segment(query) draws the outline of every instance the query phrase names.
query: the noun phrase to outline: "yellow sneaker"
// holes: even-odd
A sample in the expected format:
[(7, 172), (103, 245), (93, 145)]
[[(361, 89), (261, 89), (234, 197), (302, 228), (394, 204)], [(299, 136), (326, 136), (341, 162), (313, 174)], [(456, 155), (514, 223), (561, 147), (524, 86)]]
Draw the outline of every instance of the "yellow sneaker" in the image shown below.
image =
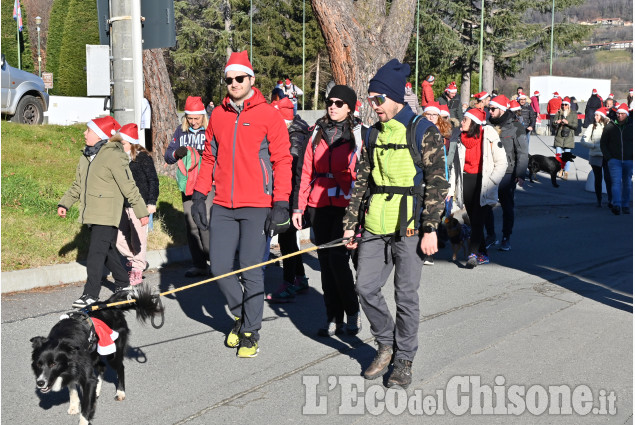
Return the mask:
[(240, 330), (242, 323), (241, 319), (238, 317), (234, 317), (235, 321), (233, 328), (227, 336), (226, 341), (226, 346), (233, 348), (239, 345), (241, 339), (240, 336)]
[(244, 333), (242, 338), (240, 342), (240, 348), (238, 349), (237, 356), (243, 358), (251, 358), (256, 357), (259, 351), (258, 344), (255, 337), (252, 333)]

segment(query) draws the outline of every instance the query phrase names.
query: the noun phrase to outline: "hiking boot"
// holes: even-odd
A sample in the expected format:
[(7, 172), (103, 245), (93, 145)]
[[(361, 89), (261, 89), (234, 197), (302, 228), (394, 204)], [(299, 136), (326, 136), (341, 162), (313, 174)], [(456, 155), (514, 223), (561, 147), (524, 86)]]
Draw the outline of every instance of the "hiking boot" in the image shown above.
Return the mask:
[(324, 328), (320, 328), (318, 331), (318, 335), (320, 336), (329, 337), (333, 336), (336, 334), (342, 334), (344, 330), (344, 323), (336, 323), (332, 321), (328, 322)]
[(83, 294), (79, 299), (74, 302), (73, 301), (72, 307), (75, 308), (84, 308), (88, 306), (97, 302), (98, 302), (98, 298), (94, 298), (91, 296), (87, 294)]
[(490, 235), (488, 235), (485, 240), (485, 248), (488, 249), (492, 246), (498, 244), (499, 242), (500, 241), (496, 239), (496, 235), (494, 234)]
[(395, 359), (393, 370), (388, 380), (387, 385), (389, 387), (399, 386), (404, 389), (408, 388), (412, 381), (412, 370), (411, 372), (412, 361), (405, 360), (401, 359)]
[(478, 254), (477, 257), (477, 261), (479, 265), (488, 264), (489, 264), (490, 261), (488, 256), (484, 254)]
[(185, 273), (185, 277), (189, 277), (206, 276), (209, 274), (209, 270), (207, 267), (203, 268), (199, 267), (190, 267)]
[(287, 282), (283, 282), (283, 284), (279, 287), (277, 291), (273, 293), (266, 296), (267, 301), (274, 303), (284, 303), (291, 302), (295, 301), (295, 293), (297, 292), (297, 288), (292, 284)]
[(361, 311), (359, 311), (355, 314), (347, 317), (346, 332), (350, 335), (355, 335), (360, 332), (362, 328), (361, 315)]
[(240, 329), (242, 324), (242, 320), (238, 317), (234, 317), (235, 322), (233, 327), (226, 339), (226, 345), (232, 348), (236, 347), (241, 341), (240, 333)]
[(393, 350), (391, 346), (378, 343), (378, 348), (377, 353), (374, 359), (367, 369), (365, 370), (363, 375), (365, 379), (372, 380), (384, 375), (387, 371), (388, 367), (392, 360)]
[(240, 346), (237, 353), (237, 356), (243, 358), (251, 358), (256, 357), (259, 351), (258, 344), (254, 334), (245, 332), (240, 341)]
[(468, 257), (467, 264), (466, 262), (466, 267), (471, 269), (476, 267), (478, 264), (477, 254), (470, 254)]
[(143, 283), (143, 271), (135, 269), (133, 269), (128, 272), (130, 284), (132, 286), (138, 285), (142, 283)]
[(426, 265), (434, 265), (434, 261), (433, 256), (429, 255), (426, 255), (424, 258), (423, 264)]
[(618, 206), (613, 206), (612, 209), (611, 209), (614, 215), (620, 215), (621, 213), (621, 208)]
[(630, 214), (630, 211), (629, 207), (622, 207), (621, 213), (622, 212), (624, 214)]
[(511, 249), (511, 244), (509, 238), (506, 238), (504, 237), (499, 248), (499, 251), (510, 251)]
[(305, 276), (296, 276), (294, 281), (294, 285), (296, 289), (296, 294), (304, 293), (308, 291), (309, 287), (308, 278)]

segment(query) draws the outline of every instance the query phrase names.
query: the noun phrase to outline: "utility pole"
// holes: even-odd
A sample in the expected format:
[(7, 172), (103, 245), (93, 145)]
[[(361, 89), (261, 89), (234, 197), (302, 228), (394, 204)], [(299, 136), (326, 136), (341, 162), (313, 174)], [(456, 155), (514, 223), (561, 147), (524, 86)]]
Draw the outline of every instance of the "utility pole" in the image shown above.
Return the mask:
[[(143, 89), (142, 49), (141, 28), (141, 11), (140, 0), (110, 0), (110, 15), (112, 55), (113, 85), (113, 106), (114, 118), (121, 124), (135, 123), (140, 126)], [(144, 135), (140, 128), (139, 135), (139, 140), (142, 146), (145, 146)]]

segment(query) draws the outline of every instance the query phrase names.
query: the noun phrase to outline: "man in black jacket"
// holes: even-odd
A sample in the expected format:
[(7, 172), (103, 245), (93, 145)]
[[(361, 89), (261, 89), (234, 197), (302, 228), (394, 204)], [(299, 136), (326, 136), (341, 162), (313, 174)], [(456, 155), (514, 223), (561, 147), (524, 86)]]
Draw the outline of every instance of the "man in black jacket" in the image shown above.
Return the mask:
[(456, 95), (458, 91), (457, 86), (453, 80), (446, 88), (444, 92), (436, 101), (441, 105), (447, 105), (450, 112), (450, 119), (456, 119), (458, 123), (462, 120), (463, 116), (460, 99), (457, 98)]
[(518, 97), (518, 101), (521, 107), (521, 114), (523, 121), (523, 127), (524, 127), (528, 146), (530, 138), (531, 133), (534, 129), (537, 115), (535, 111), (531, 107), (527, 101), (527, 96), (521, 92)]
[(602, 134), (600, 142), (603, 158), (607, 161), (612, 184), (612, 195), (613, 204), (612, 211), (615, 215), (619, 215), (620, 213), (629, 214), (632, 188), (633, 154), (633, 125), (629, 117), (628, 105), (624, 103), (617, 106), (617, 119), (607, 124)]
[(594, 123), (594, 115), (596, 110), (603, 106), (603, 102), (596, 89), (593, 89), (591, 97), (588, 100), (585, 109), (585, 115), (583, 127), (586, 128), (590, 124)]

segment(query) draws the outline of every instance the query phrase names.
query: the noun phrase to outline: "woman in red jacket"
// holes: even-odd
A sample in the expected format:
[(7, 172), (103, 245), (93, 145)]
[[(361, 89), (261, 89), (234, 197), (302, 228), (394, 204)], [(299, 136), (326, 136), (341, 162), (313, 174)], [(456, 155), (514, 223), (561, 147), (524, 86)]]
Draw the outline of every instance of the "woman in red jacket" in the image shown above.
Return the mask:
[[(301, 230), (303, 213), (307, 212), (312, 225), (316, 244), (320, 245), (343, 237), (342, 220), (349, 202), (351, 189), (354, 183), (357, 155), (361, 147), (361, 130), (353, 115), (357, 98), (356, 94), (349, 86), (337, 85), (332, 88), (326, 101), (327, 115), (317, 121), (305, 151), (297, 207), (293, 213), (292, 219), (295, 227)], [(330, 336), (344, 332), (344, 312), (347, 317), (346, 331), (355, 336), (361, 329), (361, 316), (347, 249), (341, 246), (318, 251), (323, 292), (327, 316), (326, 326), (317, 333), (322, 336)]]

